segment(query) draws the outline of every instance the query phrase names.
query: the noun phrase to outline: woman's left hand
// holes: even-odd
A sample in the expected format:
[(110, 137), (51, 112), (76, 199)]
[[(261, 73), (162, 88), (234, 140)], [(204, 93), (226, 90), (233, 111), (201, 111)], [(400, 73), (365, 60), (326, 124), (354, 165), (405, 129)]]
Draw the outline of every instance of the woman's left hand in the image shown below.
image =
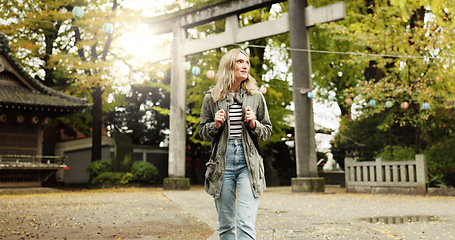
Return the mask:
[(247, 108), (246, 106), (245, 113), (245, 122), (249, 122), (249, 124), (250, 128), (254, 129), (256, 127), (255, 118), (255, 114), (249, 106)]

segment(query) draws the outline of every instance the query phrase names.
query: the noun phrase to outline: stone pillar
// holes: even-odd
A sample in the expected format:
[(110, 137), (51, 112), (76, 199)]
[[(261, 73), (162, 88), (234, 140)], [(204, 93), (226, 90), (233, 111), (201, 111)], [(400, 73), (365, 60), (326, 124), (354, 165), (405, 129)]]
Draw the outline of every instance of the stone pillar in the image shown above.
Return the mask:
[(117, 132), (119, 131), (115, 131), (113, 132), (114, 142), (114, 158), (112, 164), (113, 172), (126, 172), (130, 171), (133, 161), (132, 162), (133, 148), (132, 139), (127, 135), (123, 133)]
[(183, 52), (186, 35), (186, 30), (179, 26), (175, 26), (173, 32), (174, 39), (172, 45), (172, 57), (171, 82), (170, 131), (169, 159), (168, 172), (168, 178), (164, 179), (163, 187), (167, 190), (188, 190), (190, 186), (189, 179), (185, 177), (186, 130), (186, 80), (185, 71), (183, 68), (183, 64), (185, 60), (184, 52)]
[(426, 156), (423, 154), (417, 154), (415, 155), (416, 165), (416, 176), (418, 187), (417, 185), (416, 194), (418, 194), (425, 195), (427, 192), (426, 181), (428, 174), (427, 176)]
[[(307, 97), (307, 94), (302, 94), (300, 90), (312, 90), (310, 51), (296, 51), (291, 51), (293, 81), (294, 85), (293, 94), (293, 99), (295, 106), (295, 137), (297, 177), (292, 179), (292, 191), (297, 192), (324, 192), (324, 179), (318, 177), (316, 156), (315, 133), (314, 128), (312, 99)], [(289, 8), (290, 40), (291, 48), (296, 49), (310, 49), (308, 30), (306, 27), (305, 12), (307, 5), (307, 0), (288, 0)]]

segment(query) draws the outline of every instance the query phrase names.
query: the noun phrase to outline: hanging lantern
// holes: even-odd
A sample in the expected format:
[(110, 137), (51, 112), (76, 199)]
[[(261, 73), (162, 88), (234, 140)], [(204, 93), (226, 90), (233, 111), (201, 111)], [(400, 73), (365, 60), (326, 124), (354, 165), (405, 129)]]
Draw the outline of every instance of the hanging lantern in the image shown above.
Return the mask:
[(191, 69), (191, 65), (190, 62), (184, 62), (183, 64), (183, 68), (186, 72), (187, 71)]
[(24, 122), (24, 116), (23, 115), (19, 115), (17, 118), (17, 121), (20, 123)]
[(50, 117), (46, 117), (43, 121), (44, 126), (45, 125), (49, 123), (51, 121)]
[(313, 99), (313, 93), (311, 91), (307, 93), (307, 97), (311, 99), (312, 97)]
[(6, 122), (7, 118), (7, 115), (5, 114), (1, 114), (0, 117), (0, 121), (2, 122)]
[(72, 12), (73, 16), (75, 19), (79, 19), (83, 17), (84, 13), (84, 11), (81, 7), (77, 6), (73, 8)]
[(107, 34), (111, 34), (113, 32), (114, 28), (113, 24), (109, 23), (105, 23), (103, 26), (103, 31)]
[(346, 104), (351, 105), (352, 103), (352, 99), (350, 98), (348, 98), (345, 100)]
[(374, 107), (376, 104), (376, 100), (373, 100), (373, 99), (369, 101), (369, 105), (372, 107)]
[(386, 101), (385, 106), (385, 107), (390, 108), (393, 106), (393, 102), (389, 100), (390, 101)]
[(401, 104), (401, 108), (406, 109), (409, 107), (409, 103), (405, 101), (406, 102), (404, 102)]
[(430, 108), (430, 104), (426, 102), (422, 104), (422, 109), (425, 110), (429, 110)]
[(34, 116), (34, 118), (33, 116), (31, 120), (33, 124), (37, 124), (39, 122), (39, 118), (36, 116)]
[(266, 94), (267, 90), (267, 88), (263, 85), (262, 85), (259, 90), (263, 95)]
[(192, 69), (192, 74), (197, 75), (199, 75), (201, 73), (201, 69), (197, 66), (194, 66)]
[(208, 70), (206, 76), (207, 74), (207, 78), (212, 79), (215, 77), (215, 71), (213, 70)]

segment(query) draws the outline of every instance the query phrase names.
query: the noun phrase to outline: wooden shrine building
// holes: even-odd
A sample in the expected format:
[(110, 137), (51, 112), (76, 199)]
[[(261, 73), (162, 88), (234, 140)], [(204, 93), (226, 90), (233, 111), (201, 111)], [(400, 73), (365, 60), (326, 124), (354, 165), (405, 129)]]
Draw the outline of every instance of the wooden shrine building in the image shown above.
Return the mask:
[(58, 92), (44, 85), (38, 80), (29, 75), (12, 56), (8, 40), (5, 34), (0, 32), (0, 187), (25, 187), (38, 186), (56, 171), (65, 167), (63, 156), (42, 156), (43, 142), (43, 126), (52, 118), (80, 111), (88, 105), (87, 100), (78, 98)]

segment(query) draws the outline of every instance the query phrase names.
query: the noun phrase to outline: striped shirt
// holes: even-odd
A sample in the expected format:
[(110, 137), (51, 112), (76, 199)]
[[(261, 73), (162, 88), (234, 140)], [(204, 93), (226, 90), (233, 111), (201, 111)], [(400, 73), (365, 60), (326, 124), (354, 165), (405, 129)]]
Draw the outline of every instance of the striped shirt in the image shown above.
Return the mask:
[(242, 130), (242, 105), (234, 101), (234, 103), (230, 106), (229, 110), (230, 130), (230, 135), (229, 139), (237, 139), (241, 138)]

